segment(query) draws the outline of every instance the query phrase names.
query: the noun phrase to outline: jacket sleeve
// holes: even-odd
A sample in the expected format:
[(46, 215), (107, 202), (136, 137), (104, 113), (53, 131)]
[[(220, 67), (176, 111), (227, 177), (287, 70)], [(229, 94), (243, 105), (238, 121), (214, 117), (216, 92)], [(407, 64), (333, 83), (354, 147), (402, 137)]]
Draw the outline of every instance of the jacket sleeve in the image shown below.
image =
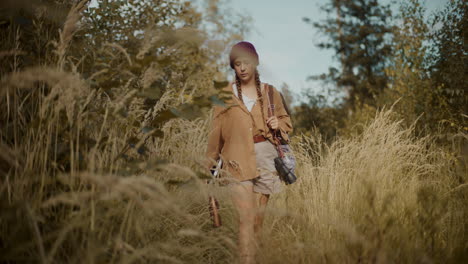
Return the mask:
[(287, 141), (289, 141), (289, 138), (288, 133), (291, 133), (293, 130), (293, 128), (290, 116), (287, 110), (287, 106), (285, 106), (285, 103), (283, 98), (279, 91), (275, 88), (274, 89), (274, 99), (276, 107), (275, 111), (275, 115), (277, 116), (279, 124), (279, 129), (281, 137)]
[(224, 144), (224, 140), (221, 133), (222, 129), (222, 119), (219, 113), (221, 109), (217, 106), (214, 106), (213, 110), (213, 117), (211, 121), (208, 137), (207, 149), (205, 155), (206, 160), (205, 167), (209, 170), (212, 166), (216, 164), (216, 160), (219, 159), (221, 150), (222, 150)]

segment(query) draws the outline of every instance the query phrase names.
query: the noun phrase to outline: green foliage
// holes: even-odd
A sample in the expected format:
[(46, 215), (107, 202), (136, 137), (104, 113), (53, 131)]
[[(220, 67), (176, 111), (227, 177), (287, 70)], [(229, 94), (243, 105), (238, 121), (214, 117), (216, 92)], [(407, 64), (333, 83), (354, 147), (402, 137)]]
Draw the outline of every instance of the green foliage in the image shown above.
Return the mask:
[[(313, 26), (328, 37), (328, 41), (317, 44), (321, 49), (333, 49), (342, 69), (330, 68), (329, 73), (319, 76), (312, 76), (311, 79), (320, 80), (327, 80), (335, 85), (339, 90), (343, 90), (348, 94), (344, 105), (353, 109), (360, 107), (360, 103), (374, 104), (376, 96), (386, 88), (387, 78), (383, 70), (388, 60), (391, 50), (389, 42), (392, 30), (390, 22), (391, 13), (389, 5), (382, 5), (376, 0), (355, 1), (349, 0), (331, 0), (321, 9), (328, 14), (328, 18), (321, 23), (313, 22)], [(310, 19), (305, 18), (305, 22), (311, 22)]]
[(344, 126), (342, 118), (344, 116), (343, 109), (337, 108), (329, 105), (325, 96), (321, 94), (315, 94), (310, 89), (302, 93), (301, 98), (308, 98), (307, 102), (294, 107), (293, 115), (294, 127), (294, 133), (297, 135), (302, 134), (310, 136), (314, 129), (318, 130), (325, 140), (329, 143), (333, 141), (339, 129)]
[(431, 23), (436, 29), (429, 35), (429, 39), (432, 40), (432, 48), (429, 55), (431, 78), (433, 82), (433, 87), (439, 91), (438, 96), (438, 106), (436, 111), (441, 112), (442, 117), (440, 120), (444, 119), (460, 130), (468, 131), (467, 119), (467, 115), (468, 96), (466, 87), (468, 82), (468, 76), (466, 73), (466, 68), (468, 56), (466, 41), (468, 21), (467, 6), (466, 1), (460, 0), (452, 0), (447, 4), (446, 8), (435, 15)]
[[(346, 88), (348, 93), (343, 99), (342, 105), (326, 105), (317, 108), (313, 103), (301, 106), (302, 116), (308, 116), (313, 120), (319, 120), (316, 116), (325, 115), (333, 107), (336, 113), (327, 116), (335, 120), (330, 127), (326, 122), (313, 121), (322, 124), (320, 129), (348, 135), (362, 132), (362, 125), (373, 119), (377, 110), (390, 107), (399, 114), (398, 118), (403, 119), (406, 126), (411, 126), (417, 119), (416, 130), (419, 135), (436, 134), (440, 136), (440, 144), (451, 146), (454, 139), (468, 132), (466, 112), (468, 100), (465, 90), (467, 81), (465, 71), (466, 47), (463, 43), (463, 37), (466, 30), (466, 3), (462, 1), (450, 1), (444, 10), (435, 13), (429, 20), (425, 19), (425, 8), (420, 0), (402, 1), (395, 17), (387, 13), (388, 6), (379, 6), (375, 0), (356, 4), (352, 1), (332, 1), (323, 9), (331, 15), (336, 11), (336, 16), (331, 16), (326, 23), (313, 24), (328, 37), (328, 42), (318, 44), (323, 48), (334, 49), (342, 69), (331, 68), (328, 74), (312, 77), (324, 81), (333, 88), (327, 90), (329, 95), (339, 96), (336, 92)], [(358, 47), (368, 48), (371, 43), (377, 44), (372, 50), (376, 56), (366, 61), (365, 52)], [(377, 77), (361, 74), (366, 71), (356, 71), (352, 68), (363, 67), (373, 71)], [(346, 83), (346, 71), (360, 80)], [(311, 122), (300, 122), (298, 130), (311, 128)], [(361, 22), (368, 16), (374, 16), (375, 24)], [(382, 82), (375, 88), (368, 84), (380, 77)], [(364, 43), (367, 37), (372, 39), (369, 45)], [(385, 19), (380, 17), (384, 13), (388, 15)], [(390, 28), (391, 23), (399, 26)], [(365, 3), (371, 6), (363, 9)], [(393, 37), (385, 37), (386, 33)], [(358, 32), (368, 32), (359, 35)], [(369, 62), (369, 67), (364, 66)]]
[(391, 85), (384, 95), (382, 95), (380, 104), (390, 104), (399, 99), (394, 109), (401, 114), (408, 125), (419, 117), (424, 114), (421, 124), (427, 124), (435, 120), (427, 117), (432, 114), (438, 114), (431, 111), (432, 106), (431, 103), (434, 92), (429, 76), (426, 70), (426, 63), (425, 58), (428, 48), (424, 44), (427, 38), (429, 28), (424, 20), (424, 7), (420, 5), (418, 1), (410, 1), (401, 5), (400, 10), (401, 24), (395, 32), (394, 43), (394, 54), (392, 64), (386, 71), (391, 79)]
[[(391, 80), (391, 84), (384, 94), (380, 96), (377, 101), (379, 105), (390, 105), (397, 101), (394, 108), (409, 126), (414, 120), (418, 120), (416, 128), (420, 134), (437, 133), (443, 136), (468, 131), (464, 110), (468, 101), (463, 87), (466, 82), (462, 60), (466, 56), (462, 42), (461, 37), (452, 34), (461, 34), (462, 28), (462, 21), (467, 19), (462, 7), (462, 1), (453, 1), (448, 4), (447, 9), (434, 17), (430, 23), (424, 19), (424, 8), (418, 0), (403, 3), (400, 7), (400, 14), (401, 24), (395, 32), (393, 60), (391, 66), (387, 68), (387, 73)], [(458, 92), (451, 93), (447, 89)], [(440, 143), (446, 144), (442, 139)]]

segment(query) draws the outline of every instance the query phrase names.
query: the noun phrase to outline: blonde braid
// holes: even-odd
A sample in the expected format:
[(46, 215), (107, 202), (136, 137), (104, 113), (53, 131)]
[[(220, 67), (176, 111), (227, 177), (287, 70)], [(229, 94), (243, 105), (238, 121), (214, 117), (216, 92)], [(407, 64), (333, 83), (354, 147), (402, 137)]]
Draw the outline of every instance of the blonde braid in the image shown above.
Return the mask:
[(243, 103), (244, 103), (243, 100), (241, 88), (241, 81), (237, 74), (236, 75), (236, 82), (238, 97), (241, 101)]

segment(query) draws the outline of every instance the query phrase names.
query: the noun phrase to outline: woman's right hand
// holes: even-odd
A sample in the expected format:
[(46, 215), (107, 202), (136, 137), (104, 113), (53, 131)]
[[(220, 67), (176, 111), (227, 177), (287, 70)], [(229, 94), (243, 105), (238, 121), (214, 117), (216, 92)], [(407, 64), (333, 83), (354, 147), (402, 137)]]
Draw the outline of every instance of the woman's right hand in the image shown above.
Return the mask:
[(276, 130), (279, 128), (279, 122), (277, 117), (275, 116), (271, 116), (271, 117), (267, 119), (267, 124), (271, 129)]

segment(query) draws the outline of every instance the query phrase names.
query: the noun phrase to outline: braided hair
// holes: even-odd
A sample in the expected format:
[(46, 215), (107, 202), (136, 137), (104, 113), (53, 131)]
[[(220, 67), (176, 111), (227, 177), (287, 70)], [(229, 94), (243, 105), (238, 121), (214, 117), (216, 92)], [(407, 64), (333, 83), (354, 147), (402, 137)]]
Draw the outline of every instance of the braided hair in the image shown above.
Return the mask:
[[(263, 103), (263, 98), (261, 92), (261, 83), (258, 70), (256, 68), (255, 73), (255, 80), (257, 95), (260, 101), (261, 107), (261, 111), (262, 117), (265, 123), (265, 118), (263, 108), (264, 110)], [(240, 100), (244, 103), (242, 96), (241, 85), (241, 81), (238, 75), (236, 73), (236, 81), (237, 93)]]

